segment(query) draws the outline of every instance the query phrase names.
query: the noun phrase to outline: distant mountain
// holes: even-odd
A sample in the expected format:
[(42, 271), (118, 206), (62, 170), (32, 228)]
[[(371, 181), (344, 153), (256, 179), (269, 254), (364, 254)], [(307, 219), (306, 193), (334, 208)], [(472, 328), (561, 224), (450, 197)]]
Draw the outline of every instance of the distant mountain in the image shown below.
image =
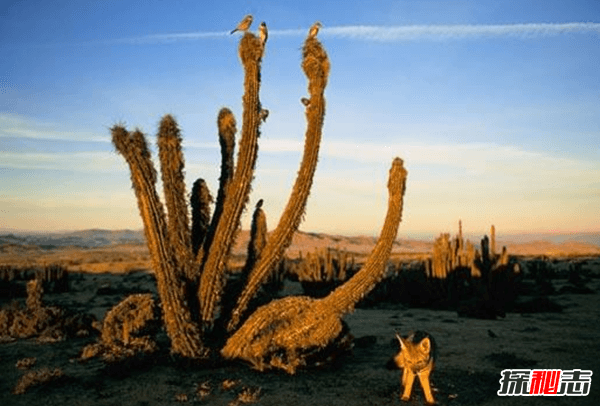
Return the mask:
[(0, 233), (0, 245), (6, 244), (17, 245), (32, 245), (47, 249), (58, 248), (72, 246), (84, 248), (92, 248), (123, 244), (143, 244), (145, 241), (142, 230), (113, 230), (91, 229), (81, 231), (54, 233), (22, 233), (18, 232)]
[[(145, 244), (144, 234), (142, 230), (114, 230), (91, 229), (79, 231), (48, 233), (34, 233), (0, 230), (0, 246), (11, 245), (38, 247), (42, 249), (50, 249), (68, 247), (95, 248), (126, 244)], [(565, 255), (572, 254), (581, 255), (587, 253), (595, 255), (600, 254), (600, 233), (574, 233), (572, 234), (531, 234), (497, 235), (497, 243), (499, 247), (506, 245), (510, 254), (523, 255)], [(287, 255), (293, 256), (326, 248), (336, 248), (360, 254), (369, 254), (377, 241), (377, 237), (363, 236), (343, 236), (299, 231), (294, 234), (292, 244), (287, 251)], [(435, 238), (407, 238), (403, 236), (395, 242), (392, 253), (421, 253), (430, 252)], [(246, 253), (249, 236), (248, 230), (243, 230), (239, 234), (232, 252), (236, 255), (242, 255)], [(482, 236), (476, 236), (464, 235), (477, 246)]]
[(600, 248), (600, 233), (595, 233), (589, 232), (587, 233), (567, 233), (561, 234), (549, 233), (527, 234), (516, 234), (502, 235), (498, 236), (498, 241), (503, 240), (515, 243), (528, 243), (538, 241), (545, 241), (557, 244), (568, 243), (584, 243), (599, 246)]

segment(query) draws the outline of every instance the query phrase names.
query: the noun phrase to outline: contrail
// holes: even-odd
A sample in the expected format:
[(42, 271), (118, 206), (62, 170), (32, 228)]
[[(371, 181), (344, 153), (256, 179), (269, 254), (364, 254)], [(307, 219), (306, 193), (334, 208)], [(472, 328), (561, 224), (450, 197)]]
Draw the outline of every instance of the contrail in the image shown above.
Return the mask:
[(421, 25), (386, 27), (380, 26), (347, 26), (326, 28), (322, 30), (324, 36), (377, 41), (388, 41), (436, 40), (453, 39), (495, 37), (541, 37), (572, 33), (600, 33), (600, 23), (536, 23), (489, 25)]
[[(318, 36), (336, 38), (386, 42), (403, 42), (419, 40), (437, 40), (491, 38), (510, 37), (531, 38), (552, 36), (571, 33), (593, 33), (600, 34), (600, 23), (586, 22), (574, 22), (570, 23), (531, 23), (484, 25), (421, 25), (399, 26), (367, 26), (363, 25), (324, 27)], [(221, 39), (230, 37), (227, 31), (221, 32), (198, 32), (167, 34), (158, 34), (105, 41), (109, 43), (144, 44), (177, 42), (186, 40)], [(307, 29), (272, 29), (269, 33), (270, 37), (292, 37), (303, 36), (307, 35)]]

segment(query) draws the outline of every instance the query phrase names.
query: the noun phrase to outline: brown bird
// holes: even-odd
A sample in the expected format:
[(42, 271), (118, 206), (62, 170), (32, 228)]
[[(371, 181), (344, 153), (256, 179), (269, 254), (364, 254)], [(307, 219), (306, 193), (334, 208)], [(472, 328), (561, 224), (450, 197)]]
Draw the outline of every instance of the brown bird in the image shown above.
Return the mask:
[(309, 106), (310, 104), (310, 100), (306, 98), (302, 97), (301, 100), (302, 104), (305, 106)]
[(316, 37), (319, 31), (319, 30), (322, 26), (322, 24), (321, 23), (317, 21), (311, 27), (309, 31), (308, 37), (311, 38), (312, 38)]
[(269, 114), (269, 110), (265, 109), (261, 109), (260, 114), (260, 119), (264, 122), (266, 122), (266, 120)]
[(253, 19), (252, 15), (246, 15), (234, 30), (233, 30), (229, 33), (232, 34), (237, 31), (247, 31), (250, 27), (253, 21)]
[(265, 22), (264, 21), (260, 23), (259, 30), (259, 36), (261, 43), (261, 44), (264, 48), (266, 42), (268, 38), (268, 32), (267, 27)]

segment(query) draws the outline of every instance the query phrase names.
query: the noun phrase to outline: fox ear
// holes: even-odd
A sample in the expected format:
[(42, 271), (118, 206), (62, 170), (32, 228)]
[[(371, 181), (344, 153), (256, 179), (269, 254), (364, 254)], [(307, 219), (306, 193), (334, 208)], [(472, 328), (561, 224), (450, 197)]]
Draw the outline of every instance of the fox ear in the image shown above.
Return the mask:
[(400, 333), (396, 332), (396, 337), (398, 340), (400, 344), (401, 349), (405, 348), (405, 346), (404, 342), (402, 338), (399, 334)]
[(421, 340), (420, 345), (421, 348), (424, 352), (429, 353), (431, 348), (431, 343), (429, 338), (427, 337), (426, 337)]

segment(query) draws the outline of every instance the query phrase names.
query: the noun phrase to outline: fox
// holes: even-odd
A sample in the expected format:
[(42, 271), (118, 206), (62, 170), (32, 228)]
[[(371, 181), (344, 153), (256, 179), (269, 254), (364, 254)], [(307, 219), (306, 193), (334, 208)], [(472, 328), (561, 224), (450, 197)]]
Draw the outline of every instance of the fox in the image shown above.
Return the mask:
[(400, 352), (390, 361), (396, 365), (392, 365), (402, 369), (401, 384), (402, 382), (403, 392), (401, 396), (402, 401), (409, 401), (412, 392), (412, 388), (415, 378), (415, 374), (419, 378), (427, 404), (436, 404), (432, 392), (429, 377), (435, 366), (437, 349), (436, 344), (432, 336), (428, 333), (421, 331), (417, 331), (406, 337), (401, 337), (398, 332), (395, 333), (400, 345)]

